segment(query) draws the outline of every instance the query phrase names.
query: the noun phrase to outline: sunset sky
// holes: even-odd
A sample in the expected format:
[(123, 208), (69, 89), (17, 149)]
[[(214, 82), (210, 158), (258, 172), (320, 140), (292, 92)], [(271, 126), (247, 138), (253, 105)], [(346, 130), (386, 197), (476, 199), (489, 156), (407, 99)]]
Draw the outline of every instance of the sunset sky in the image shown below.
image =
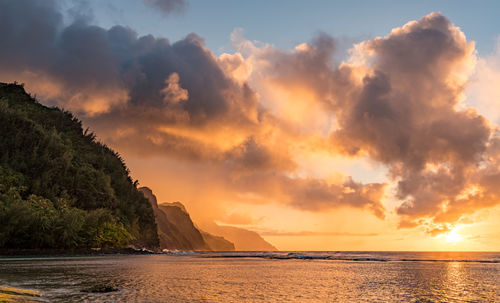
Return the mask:
[(415, 3), (390, 1), (231, 1), (179, 0), (7, 1), (3, 1), (0, 13), (0, 82), (16, 81), (26, 83), (26, 89), (46, 105), (56, 105), (72, 111), (103, 141), (121, 154), (135, 179), (155, 192), (160, 202), (182, 201), (195, 221), (237, 226), (255, 231), (281, 250), (500, 250), (500, 34), (499, 5), (494, 1), (471, 2), (467, 1), (419, 1)]

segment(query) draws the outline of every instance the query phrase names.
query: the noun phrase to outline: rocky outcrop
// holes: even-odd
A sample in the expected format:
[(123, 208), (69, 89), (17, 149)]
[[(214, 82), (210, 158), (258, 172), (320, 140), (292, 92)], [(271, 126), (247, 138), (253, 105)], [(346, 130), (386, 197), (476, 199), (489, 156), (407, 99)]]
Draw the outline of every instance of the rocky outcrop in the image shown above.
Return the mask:
[(140, 190), (139, 191), (143, 193), (143, 194), (150, 202), (153, 208), (158, 208), (157, 198), (156, 197), (153, 193), (152, 190), (147, 187), (142, 187), (138, 189)]

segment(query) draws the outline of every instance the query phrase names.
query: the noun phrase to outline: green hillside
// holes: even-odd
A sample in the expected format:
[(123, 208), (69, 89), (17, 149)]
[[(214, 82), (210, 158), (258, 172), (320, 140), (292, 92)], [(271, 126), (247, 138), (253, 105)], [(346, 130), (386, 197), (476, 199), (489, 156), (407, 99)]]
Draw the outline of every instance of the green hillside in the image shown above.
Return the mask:
[(72, 248), (95, 247), (123, 247), (131, 244), (141, 247), (158, 247), (158, 239), (155, 220), (152, 208), (147, 199), (139, 192), (129, 176), (129, 171), (118, 154), (103, 144), (97, 141), (94, 134), (83, 130), (81, 122), (68, 111), (43, 106), (25, 92), (22, 86), (14, 84), (0, 84), (0, 248)]

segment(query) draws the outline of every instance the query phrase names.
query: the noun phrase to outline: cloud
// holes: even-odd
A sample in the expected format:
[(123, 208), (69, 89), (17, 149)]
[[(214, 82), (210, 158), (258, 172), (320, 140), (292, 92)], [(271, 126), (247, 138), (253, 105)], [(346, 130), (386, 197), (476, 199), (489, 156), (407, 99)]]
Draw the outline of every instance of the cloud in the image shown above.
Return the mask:
[(179, 75), (174, 72), (165, 80), (165, 87), (160, 91), (164, 96), (164, 102), (169, 103), (177, 103), (184, 100), (188, 100), (188, 91), (180, 87), (179, 82)]
[(461, 215), (489, 205), (480, 199), (464, 197), (463, 191), (476, 186), (484, 188), (483, 175), (492, 173), (481, 169), (481, 165), (487, 165), (489, 171), (497, 169), (484, 161), (493, 134), (488, 122), (473, 109), (460, 107), (467, 78), (475, 63), (474, 42), (467, 42), (463, 33), (441, 14), (433, 13), (415, 22), (411, 22), (400, 28), (393, 30), (390, 35), (361, 43), (360, 48), (370, 62), (366, 67), (368, 71), (361, 84), (356, 87), (348, 102), (344, 102), (336, 114), (340, 127), (332, 134), (333, 142), (346, 153), (354, 155), (364, 153), (373, 159), (389, 166), (392, 178), (398, 182), (397, 198), (404, 201), (397, 210), (404, 220), (414, 220), (425, 217), (437, 222), (458, 220)]
[(384, 192), (385, 184), (379, 183), (362, 184), (354, 181), (348, 177), (342, 185), (333, 184), (329, 184), (325, 181), (311, 178), (303, 179), (297, 178), (293, 179), (289, 178), (282, 179), (284, 189), (290, 191), (290, 199), (289, 203), (293, 206), (300, 209), (312, 211), (319, 211), (348, 205), (354, 207), (365, 208), (371, 211), (379, 218), (384, 218), (384, 207), (381, 202)]
[(500, 123), (500, 111), (494, 110), (500, 106), (500, 90), (498, 89), (500, 86), (500, 36), (497, 40), (497, 44), (494, 53), (480, 58), (478, 58), (477, 66), (466, 88), (467, 99), (464, 101), (475, 108), (484, 116), (497, 125)]
[(186, 8), (188, 3), (184, 0), (142, 0), (144, 4), (158, 10), (165, 16), (167, 16), (173, 13), (178, 13), (183, 12)]
[[(434, 13), (395, 29), (386, 36), (364, 41), (354, 46), (347, 61), (335, 62), (337, 42), (326, 34), (319, 34), (308, 43), (302, 43), (292, 50), (281, 50), (269, 45), (245, 40), (239, 29), (231, 36), (238, 52), (217, 57), (206, 47), (202, 38), (193, 33), (174, 43), (166, 39), (149, 35), (140, 36), (130, 28), (119, 26), (106, 29), (91, 24), (88, 18), (80, 17), (65, 25), (56, 1), (21, 1), (3, 2), (0, 14), (0, 78), (4, 81), (22, 81), (47, 104), (58, 105), (74, 111), (97, 132), (102, 140), (123, 153), (145, 157), (163, 157), (191, 163), (205, 163), (217, 168), (219, 179), (215, 181), (243, 194), (250, 193), (260, 196), (259, 203), (270, 202), (305, 211), (320, 212), (335, 208), (350, 207), (367, 210), (382, 219), (387, 214), (383, 202), (388, 182), (395, 183), (395, 198), (401, 202), (395, 211), (401, 219), (400, 227), (424, 226), (434, 234), (480, 209), (497, 205), (500, 197), (497, 185), (500, 180), (500, 139), (492, 124), (464, 101), (464, 91), (477, 60), (473, 43), (443, 15)], [(300, 159), (315, 153), (365, 159), (388, 168), (387, 182), (362, 183), (347, 176), (341, 181), (331, 182), (309, 169)], [(183, 3), (178, 1), (148, 1), (148, 5), (163, 5), (170, 12)]]
[[(464, 104), (464, 90), (477, 61), (473, 42), (467, 41), (465, 35), (445, 17), (439, 13), (432, 13), (417, 21), (412, 21), (400, 28), (393, 29), (389, 35), (362, 42), (353, 47), (349, 61), (337, 63), (332, 61), (336, 47), (335, 40), (323, 34), (306, 44), (301, 44), (292, 51), (284, 51), (268, 46), (256, 49), (248, 46), (249, 41), (240, 44), (251, 52), (246, 61), (253, 63), (253, 75), (248, 77), (255, 82), (271, 82), (273, 86), (295, 92), (306, 91), (309, 97), (304, 113), (319, 117), (312, 109), (317, 106), (331, 114), (333, 118), (329, 132), (331, 151), (351, 157), (366, 157), (389, 168), (388, 178), (397, 184), (396, 198), (401, 202), (396, 212), (401, 218), (400, 227), (411, 227), (421, 224), (422, 220), (437, 226), (446, 222), (455, 222), (464, 216), (482, 208), (498, 204), (498, 192), (494, 187), (498, 173), (496, 155), (497, 136), (489, 121), (474, 109)], [(304, 101), (291, 99), (288, 105), (294, 102), (300, 103)]]
[(224, 226), (224, 224), (233, 225), (255, 225), (260, 223), (263, 219), (262, 217), (260, 218), (255, 218), (251, 216), (245, 215), (247, 214), (237, 213), (233, 212), (233, 213), (228, 214), (220, 219), (219, 222), (221, 222)]
[[(193, 33), (175, 43), (150, 35), (140, 36), (130, 28), (119, 26), (106, 29), (90, 24), (88, 18), (78, 18), (69, 24), (64, 24), (55, 1), (20, 1), (6, 3), (1, 12), (0, 43), (5, 46), (0, 51), (1, 77), (3, 81), (22, 81), (45, 102), (72, 110), (99, 134), (99, 138), (122, 153), (153, 157), (165, 157), (192, 162), (200, 162), (218, 166), (223, 173), (222, 180), (244, 192), (261, 190), (271, 199), (302, 210), (317, 211), (340, 207), (366, 208), (382, 218), (384, 210), (379, 200), (384, 185), (359, 183), (349, 180), (342, 184), (330, 184), (317, 177), (294, 176), (298, 169), (293, 153), (302, 148), (301, 133), (268, 110), (245, 78), (252, 70), (237, 69), (243, 58), (239, 56), (217, 58), (205, 46), (202, 38)], [(156, 2), (149, 4), (170, 6), (180, 2)], [(318, 45), (329, 45), (330, 39), (317, 39)]]
[(302, 237), (321, 236), (333, 236), (354, 237), (371, 237), (378, 236), (378, 233), (362, 233), (340, 232), (324, 232), (308, 231), (290, 232), (268, 231), (264, 231), (259, 233), (260, 235), (265, 236), (287, 236), (294, 237), (298, 236)]
[(0, 13), (0, 31), (2, 46), (0, 52), (1, 78), (7, 81), (18, 79), (33, 85), (29, 87), (47, 99), (52, 99), (55, 103), (72, 109), (83, 110), (89, 113), (97, 113), (108, 110), (112, 106), (123, 103), (127, 98), (124, 84), (120, 78), (120, 72), (116, 62), (116, 58), (110, 42), (113, 38), (113, 32), (94, 26), (86, 25), (84, 19), (79, 19), (69, 26), (63, 28), (62, 15), (58, 12), (57, 1), (22, 1), (3, 1)]
[(260, 197), (283, 204), (296, 209), (313, 212), (320, 212), (332, 209), (344, 207), (350, 207), (368, 210), (382, 220), (385, 215), (385, 210), (381, 201), (385, 193), (385, 183), (374, 183), (364, 184), (353, 181), (350, 177), (345, 178), (344, 182), (339, 184), (335, 183), (330, 183), (320, 178), (306, 177), (292, 177), (285, 174), (279, 174), (272, 170), (264, 171), (242, 173), (232, 176), (228, 182), (233, 188), (237, 188), (242, 192), (247, 192), (258, 193)]

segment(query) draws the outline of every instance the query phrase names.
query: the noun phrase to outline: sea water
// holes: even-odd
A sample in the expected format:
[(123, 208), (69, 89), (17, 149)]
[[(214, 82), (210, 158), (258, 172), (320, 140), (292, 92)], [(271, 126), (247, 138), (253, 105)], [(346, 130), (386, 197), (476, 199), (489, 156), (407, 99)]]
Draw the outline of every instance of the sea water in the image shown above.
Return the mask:
[(500, 253), (372, 252), (285, 252), (273, 253), (263, 252), (199, 253), (172, 252), (159, 255), (109, 255), (105, 256), (71, 257), (0, 258), (0, 286), (40, 291), (41, 297), (30, 297), (26, 300), (44, 302), (500, 302)]

